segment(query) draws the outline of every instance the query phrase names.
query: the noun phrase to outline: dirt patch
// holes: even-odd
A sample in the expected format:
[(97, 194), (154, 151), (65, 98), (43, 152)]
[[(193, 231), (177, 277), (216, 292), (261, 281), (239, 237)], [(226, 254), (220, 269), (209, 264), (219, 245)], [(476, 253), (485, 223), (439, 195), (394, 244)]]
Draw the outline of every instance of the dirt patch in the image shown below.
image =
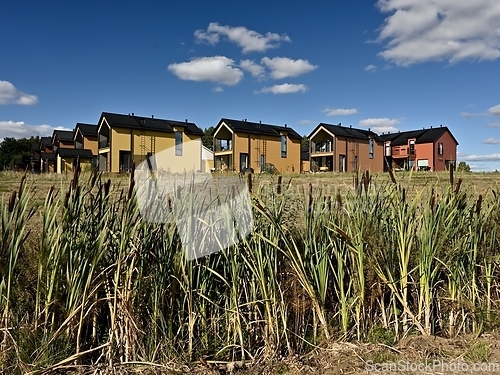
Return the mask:
[(157, 366), (138, 364), (123, 365), (112, 369), (106, 368), (81, 369), (74, 373), (85, 374), (134, 374), (149, 375), (178, 374), (220, 375), (233, 374), (243, 375), (316, 374), (328, 375), (339, 374), (464, 374), (500, 374), (500, 334), (485, 334), (480, 337), (466, 335), (451, 339), (436, 337), (411, 336), (404, 339), (393, 347), (382, 344), (368, 344), (336, 343), (325, 349), (317, 349), (306, 355), (289, 357), (251, 363), (233, 362), (226, 363), (201, 360), (191, 364), (181, 365), (172, 364)]

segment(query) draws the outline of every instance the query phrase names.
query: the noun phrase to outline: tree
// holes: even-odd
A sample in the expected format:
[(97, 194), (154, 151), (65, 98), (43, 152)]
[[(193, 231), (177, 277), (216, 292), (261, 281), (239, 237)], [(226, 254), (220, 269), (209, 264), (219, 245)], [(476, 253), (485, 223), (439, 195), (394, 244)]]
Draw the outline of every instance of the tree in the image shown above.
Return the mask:
[(211, 150), (213, 150), (213, 136), (215, 128), (212, 126), (208, 128), (207, 127), (204, 131), (204, 134), (202, 138), (202, 143), (203, 145)]
[(308, 148), (309, 146), (309, 140), (307, 136), (305, 135), (304, 134), (301, 140), (301, 149)]
[(39, 137), (22, 138), (18, 139), (6, 137), (0, 144), (0, 170), (4, 170), (12, 168), (15, 158), (20, 159), (24, 156), (30, 156), (31, 144), (39, 142)]
[(470, 167), (466, 162), (462, 161), (458, 163), (457, 171), (468, 172), (470, 172), (471, 168)]

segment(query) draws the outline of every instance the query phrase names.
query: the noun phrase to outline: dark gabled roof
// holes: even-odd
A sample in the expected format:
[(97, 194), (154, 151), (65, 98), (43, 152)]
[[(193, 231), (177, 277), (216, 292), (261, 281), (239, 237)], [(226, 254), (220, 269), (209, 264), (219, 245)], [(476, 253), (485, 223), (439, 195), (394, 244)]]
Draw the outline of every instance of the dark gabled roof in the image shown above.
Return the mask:
[(53, 137), (58, 137), (56, 138), (60, 141), (67, 142), (73, 142), (73, 138), (74, 132), (72, 131), (58, 130), (54, 130), (53, 135)]
[(98, 126), (96, 125), (91, 124), (77, 123), (75, 127), (74, 133), (76, 134), (77, 130), (79, 129), (83, 136), (92, 137), (97, 137), (98, 133)]
[(222, 118), (216, 128), (218, 128), (223, 122), (233, 130), (234, 132), (238, 132), (250, 134), (259, 134), (278, 137), (280, 136), (280, 132), (287, 132), (289, 139), (303, 139), (296, 131), (291, 128), (287, 126), (272, 125), (268, 124), (249, 122), (245, 120), (236, 120), (232, 119)]
[(58, 148), (57, 153), (60, 157), (65, 158), (76, 158), (78, 157), (84, 159), (90, 159), (94, 156), (91, 150), (85, 149), (72, 149)]
[(114, 126), (124, 128), (155, 131), (174, 133), (174, 127), (183, 127), (186, 134), (203, 136), (203, 131), (194, 123), (162, 119), (150, 117), (144, 117), (138, 116), (103, 112), (99, 121), (99, 125), (101, 123), (103, 118), (105, 118), (108, 124), (113, 127)]
[(343, 126), (339, 125), (335, 125), (323, 123), (320, 123), (310, 134), (308, 138), (310, 138), (320, 127), (324, 128), (334, 135), (342, 137), (360, 139), (367, 140), (371, 138), (376, 140), (380, 140), (377, 134), (369, 130), (362, 129)]
[(56, 154), (52, 153), (41, 152), (41, 156), (40, 154), (41, 159), (46, 160), (55, 160), (55, 155)]
[(40, 152), (40, 147), (39, 143), (36, 142), (31, 144), (31, 151), (34, 152)]
[(52, 137), (48, 136), (47, 137), (43, 137), (41, 138), (41, 142), (42, 146), (47, 147), (51, 147), (52, 145)]
[(399, 146), (408, 144), (408, 139), (415, 139), (417, 144), (426, 143), (431, 143), (437, 141), (444, 133), (448, 131), (451, 136), (458, 146), (458, 142), (453, 135), (446, 126), (442, 126), (435, 128), (430, 128), (426, 129), (384, 134), (380, 135), (380, 138), (384, 141), (390, 141), (392, 146)]

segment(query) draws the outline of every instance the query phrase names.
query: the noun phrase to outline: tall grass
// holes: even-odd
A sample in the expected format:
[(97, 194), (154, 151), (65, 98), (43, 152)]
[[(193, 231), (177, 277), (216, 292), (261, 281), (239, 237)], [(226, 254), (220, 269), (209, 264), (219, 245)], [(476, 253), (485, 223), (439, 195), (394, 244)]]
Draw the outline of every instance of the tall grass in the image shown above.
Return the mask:
[[(32, 188), (22, 181), (20, 188), (1, 203), (0, 262), (0, 369), (6, 373), (41, 372), (63, 366), (182, 362), (203, 360), (244, 361), (260, 358), (271, 359), (329, 345), (334, 340), (367, 340), (373, 330), (382, 327), (397, 339), (409, 334), (454, 336), (461, 333), (478, 333), (498, 327), (499, 226), (500, 210), (497, 191), (477, 193), (460, 180), (415, 191), (409, 182), (376, 183), (368, 173), (354, 179), (355, 187), (336, 191), (310, 185), (299, 188), (280, 179), (269, 188), (252, 181), (254, 231), (233, 247), (190, 261), (183, 249), (183, 240), (173, 221), (155, 224), (143, 220), (134, 192), (134, 175), (127, 186), (115, 186), (97, 174), (81, 176), (77, 169), (69, 187), (51, 188), (37, 214), (27, 208)], [(168, 206), (190, 213), (192, 204), (168, 199)], [(215, 231), (201, 241), (215, 241), (219, 233)], [(222, 199), (215, 190), (209, 199)], [(30, 234), (33, 225), (41, 230)], [(194, 229), (195, 222), (185, 224)]]

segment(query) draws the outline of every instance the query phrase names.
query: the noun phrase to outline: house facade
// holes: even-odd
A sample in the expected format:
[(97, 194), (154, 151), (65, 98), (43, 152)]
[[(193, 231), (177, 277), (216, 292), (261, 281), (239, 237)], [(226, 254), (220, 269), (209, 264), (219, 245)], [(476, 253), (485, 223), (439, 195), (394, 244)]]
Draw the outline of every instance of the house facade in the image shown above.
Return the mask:
[(384, 144), (384, 169), (391, 168), (397, 170), (419, 170), (442, 171), (449, 170), (450, 167), (455, 167), (457, 158), (457, 148), (458, 142), (447, 127), (440, 126), (435, 128), (431, 127), (427, 129), (394, 133), (382, 134), (380, 137)]
[(230, 171), (243, 172), (251, 169), (256, 173), (268, 172), (291, 173), (299, 173), (301, 166), (301, 136), (290, 127), (250, 122), (246, 120), (237, 120), (222, 118), (214, 130), (214, 159), (215, 169), (219, 171)]
[(103, 112), (98, 123), (98, 163), (100, 171), (113, 172), (130, 171), (133, 163), (137, 165), (146, 160), (148, 156), (155, 155), (157, 166), (175, 173), (187, 171), (199, 171), (201, 167), (201, 156), (203, 131), (193, 123), (160, 119), (152, 117), (141, 117), (134, 114), (120, 114)]
[(312, 171), (352, 172), (359, 170), (369, 170), (375, 172), (383, 171), (383, 144), (378, 135), (370, 130), (360, 129), (339, 125), (320, 123), (309, 135), (309, 141), (310, 167)]

